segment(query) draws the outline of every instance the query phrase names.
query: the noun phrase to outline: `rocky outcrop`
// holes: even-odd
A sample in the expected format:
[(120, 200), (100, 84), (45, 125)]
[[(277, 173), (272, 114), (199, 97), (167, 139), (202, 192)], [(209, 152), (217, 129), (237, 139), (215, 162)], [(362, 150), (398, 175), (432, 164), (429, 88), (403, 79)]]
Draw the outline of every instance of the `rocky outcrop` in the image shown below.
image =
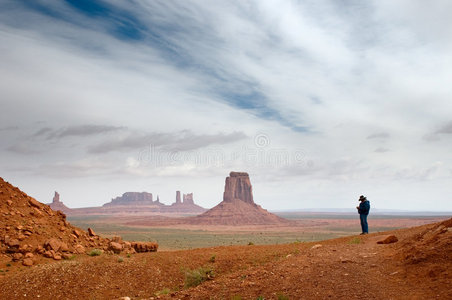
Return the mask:
[[(66, 219), (66, 215), (60, 211), (54, 211), (48, 205), (41, 203), (0, 178), (0, 255), (5, 255), (16, 261), (22, 261), (23, 265), (30, 266), (36, 263), (42, 257), (58, 260), (70, 257), (75, 254), (83, 254), (95, 249), (114, 252), (110, 247), (110, 240), (95, 234), (93, 230), (87, 232), (70, 224)], [(126, 253), (135, 253), (134, 248), (124, 246), (128, 242), (121, 242), (122, 248)], [(143, 247), (148, 251), (156, 251), (158, 246), (154, 243), (153, 247)], [(54, 197), (55, 202), (62, 204), (58, 197)]]
[(180, 191), (176, 191), (176, 202), (171, 205), (172, 206), (166, 207), (162, 207), (160, 211), (163, 212), (184, 213), (193, 213), (197, 214), (205, 212), (207, 210), (202, 207), (194, 203), (193, 197), (193, 193), (185, 194), (183, 194), (183, 201), (181, 201), (181, 193)]
[(191, 218), (187, 218), (187, 223), (192, 224), (221, 225), (235, 226), (246, 225), (273, 225), (290, 223), (290, 221), (279, 217), (271, 213), (254, 203), (252, 191), (252, 186), (248, 174), (243, 172), (231, 172), (225, 181), (225, 189), (223, 195), (223, 201), (213, 208), (198, 216)]

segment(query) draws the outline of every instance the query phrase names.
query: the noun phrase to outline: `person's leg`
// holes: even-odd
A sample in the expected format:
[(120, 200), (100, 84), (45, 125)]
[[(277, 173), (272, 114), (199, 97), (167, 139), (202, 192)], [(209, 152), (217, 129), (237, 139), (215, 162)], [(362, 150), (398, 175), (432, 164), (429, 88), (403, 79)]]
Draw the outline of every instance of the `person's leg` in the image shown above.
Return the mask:
[(364, 220), (365, 215), (361, 214), (360, 215), (360, 221), (362, 232), (363, 233), (365, 233), (365, 218)]
[(363, 222), (364, 226), (363, 227), (363, 231), (364, 233), (368, 233), (368, 226), (367, 219), (367, 215), (363, 215), (364, 219), (363, 217)]

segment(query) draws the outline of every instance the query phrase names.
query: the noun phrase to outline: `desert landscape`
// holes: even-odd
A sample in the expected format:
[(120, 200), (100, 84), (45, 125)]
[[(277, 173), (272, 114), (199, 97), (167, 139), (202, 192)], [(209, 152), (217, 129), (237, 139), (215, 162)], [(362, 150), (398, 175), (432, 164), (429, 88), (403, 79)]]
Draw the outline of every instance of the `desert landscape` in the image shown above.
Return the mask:
[[(440, 220), (446, 217), (397, 218), (377, 219), (371, 224), (382, 229), (388, 226), (408, 228), (361, 235), (351, 233), (356, 230), (356, 221), (347, 216), (326, 218), (295, 216), (291, 214), (291, 219), (279, 217), (270, 213), (254, 203), (251, 184), (248, 174), (232, 172), (226, 179), (223, 201), (211, 210), (194, 217), (142, 216), (108, 216), (74, 219), (74, 224), (86, 222), (95, 225), (84, 230), (69, 223), (65, 214), (39, 202), (3, 180), (0, 184), (1, 222), (0, 295), (5, 299), (256, 299), (450, 299), (452, 252), (452, 219)], [(165, 245), (162, 250), (160, 239)]]
[(452, 299), (452, 59), (452, 1), (227, 0), (0, 0), (0, 300), (155, 300), (159, 299), (216, 300), (310, 300), (339, 299), (411, 300)]

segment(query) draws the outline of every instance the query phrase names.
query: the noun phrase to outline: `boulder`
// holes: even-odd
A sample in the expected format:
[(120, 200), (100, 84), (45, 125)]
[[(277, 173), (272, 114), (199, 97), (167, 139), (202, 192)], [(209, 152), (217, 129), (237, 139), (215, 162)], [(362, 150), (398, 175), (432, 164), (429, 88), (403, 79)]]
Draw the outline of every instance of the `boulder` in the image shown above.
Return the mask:
[(61, 248), (62, 242), (54, 238), (52, 238), (48, 240), (44, 243), (44, 248), (47, 250), (52, 250), (56, 252)]
[(80, 244), (77, 244), (74, 248), (74, 252), (78, 254), (82, 254), (86, 252), (84, 251), (86, 251), (84, 246)]
[(112, 251), (116, 254), (118, 254), (123, 250), (123, 246), (119, 243), (115, 242), (110, 242), (108, 249)]
[(32, 266), (34, 264), (33, 259), (29, 258), (25, 258), (22, 263), (24, 266)]
[(394, 235), (389, 235), (383, 238), (383, 239), (378, 241), (377, 244), (387, 244), (394, 243), (398, 241), (398, 238)]
[(88, 228), (88, 232), (89, 236), (92, 236), (90, 237), (96, 236), (96, 235), (93, 229), (92, 228)]

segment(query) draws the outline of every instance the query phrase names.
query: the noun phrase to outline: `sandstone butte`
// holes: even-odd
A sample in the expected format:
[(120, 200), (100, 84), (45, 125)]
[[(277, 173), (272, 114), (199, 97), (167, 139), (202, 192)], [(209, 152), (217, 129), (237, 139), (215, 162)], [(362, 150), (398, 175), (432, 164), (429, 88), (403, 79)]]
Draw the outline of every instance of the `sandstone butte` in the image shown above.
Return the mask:
[(223, 201), (216, 206), (201, 215), (191, 218), (186, 218), (186, 222), (190, 224), (223, 225), (230, 225), (234, 226), (247, 225), (269, 225), (288, 224), (290, 221), (277, 216), (269, 212), (254, 202), (252, 187), (248, 173), (242, 172), (231, 172), (225, 181), (225, 187), (223, 195)]
[[(5, 255), (15, 261), (22, 261), (24, 266), (31, 266), (43, 258), (58, 260), (71, 257), (75, 254), (85, 254), (94, 249), (109, 252), (121, 252), (128, 253), (156, 251), (159, 246), (155, 243), (134, 243), (122, 241), (118, 236), (111, 239), (99, 237), (91, 228), (87, 232), (70, 224), (66, 219), (64, 212), (52, 210), (48, 205), (41, 203), (7, 182), (0, 177), (0, 255)], [(59, 196), (56, 192), (54, 202), (59, 203)]]

